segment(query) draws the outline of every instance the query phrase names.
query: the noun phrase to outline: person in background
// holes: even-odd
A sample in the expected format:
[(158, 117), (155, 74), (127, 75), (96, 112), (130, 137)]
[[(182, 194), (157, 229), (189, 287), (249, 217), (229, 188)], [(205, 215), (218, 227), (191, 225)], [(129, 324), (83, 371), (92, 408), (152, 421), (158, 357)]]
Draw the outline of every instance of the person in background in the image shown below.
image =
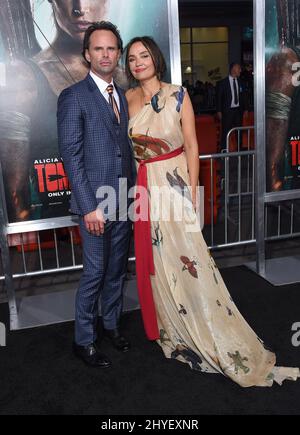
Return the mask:
[(226, 150), (226, 140), (228, 132), (233, 128), (242, 126), (243, 116), (244, 112), (247, 111), (245, 93), (244, 87), (240, 79), (241, 67), (239, 63), (234, 62), (230, 65), (229, 72), (229, 76), (225, 78), (217, 83), (217, 98), (216, 105), (217, 115), (222, 124), (221, 142), (220, 146), (222, 150)]

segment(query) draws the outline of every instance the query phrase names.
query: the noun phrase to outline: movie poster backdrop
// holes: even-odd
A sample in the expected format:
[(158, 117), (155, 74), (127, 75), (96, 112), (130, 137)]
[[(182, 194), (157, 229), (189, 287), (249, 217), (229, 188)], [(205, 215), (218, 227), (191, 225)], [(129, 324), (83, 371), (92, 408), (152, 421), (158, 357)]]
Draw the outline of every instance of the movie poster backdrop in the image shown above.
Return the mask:
[(266, 0), (265, 4), (266, 10), (266, 126), (266, 166), (267, 179), (266, 187), (268, 192), (296, 189), (300, 189), (300, 80), (300, 0)]
[[(84, 63), (81, 53), (84, 30), (89, 22), (105, 20), (111, 21), (118, 26), (125, 44), (134, 36), (149, 35), (155, 37), (165, 56), (169, 68), (170, 62), (168, 0), (83, 0), (79, 2), (74, 0), (0, 0), (0, 154), (8, 213), (8, 218), (10, 223), (59, 217), (68, 215), (70, 192), (70, 188), (58, 150), (56, 120), (57, 97), (63, 89), (84, 78), (88, 72), (88, 66)], [(119, 66), (114, 79), (123, 87), (127, 86), (123, 65)], [(170, 67), (165, 80), (170, 81)]]

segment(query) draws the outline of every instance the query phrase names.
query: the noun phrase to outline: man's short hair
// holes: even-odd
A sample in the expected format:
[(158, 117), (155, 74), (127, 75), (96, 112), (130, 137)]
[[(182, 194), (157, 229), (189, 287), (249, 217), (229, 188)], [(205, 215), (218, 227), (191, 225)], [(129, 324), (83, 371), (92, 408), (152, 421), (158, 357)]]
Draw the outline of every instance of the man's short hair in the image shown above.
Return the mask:
[(238, 62), (232, 62), (231, 64), (230, 62), (229, 70), (230, 74), (234, 66), (239, 65), (240, 66), (242, 65)]
[(91, 35), (96, 31), (99, 30), (103, 30), (110, 31), (116, 36), (118, 49), (120, 49), (121, 53), (123, 53), (123, 42), (120, 33), (118, 29), (115, 25), (108, 21), (99, 21), (101, 22), (96, 22), (89, 26), (85, 33), (84, 37), (82, 54), (85, 60), (88, 62), (85, 55), (85, 50), (89, 49), (90, 39)]

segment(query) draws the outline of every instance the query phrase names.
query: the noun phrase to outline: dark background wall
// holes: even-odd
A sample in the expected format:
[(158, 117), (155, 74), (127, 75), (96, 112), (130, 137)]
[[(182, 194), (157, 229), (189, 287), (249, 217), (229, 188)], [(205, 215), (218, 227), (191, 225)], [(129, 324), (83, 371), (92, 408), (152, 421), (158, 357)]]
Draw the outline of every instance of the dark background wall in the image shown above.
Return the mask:
[(179, 15), (180, 27), (210, 27), (225, 26), (229, 28), (229, 63), (233, 61), (242, 61), (242, 30), (244, 26), (253, 26), (253, 2), (248, 0), (212, 0), (208, 1), (202, 0), (179, 0)]

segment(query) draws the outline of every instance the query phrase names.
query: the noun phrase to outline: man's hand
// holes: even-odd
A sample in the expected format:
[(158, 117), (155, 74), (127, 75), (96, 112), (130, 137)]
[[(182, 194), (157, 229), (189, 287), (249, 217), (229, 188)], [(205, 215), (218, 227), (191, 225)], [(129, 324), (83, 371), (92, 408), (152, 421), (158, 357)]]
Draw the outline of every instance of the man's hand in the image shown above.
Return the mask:
[(217, 112), (217, 117), (220, 122), (222, 119), (222, 112)]
[(104, 228), (105, 220), (102, 213), (101, 209), (98, 209), (92, 212), (91, 212), (84, 216), (84, 220), (87, 231), (94, 235), (99, 236), (103, 234), (104, 232)]

